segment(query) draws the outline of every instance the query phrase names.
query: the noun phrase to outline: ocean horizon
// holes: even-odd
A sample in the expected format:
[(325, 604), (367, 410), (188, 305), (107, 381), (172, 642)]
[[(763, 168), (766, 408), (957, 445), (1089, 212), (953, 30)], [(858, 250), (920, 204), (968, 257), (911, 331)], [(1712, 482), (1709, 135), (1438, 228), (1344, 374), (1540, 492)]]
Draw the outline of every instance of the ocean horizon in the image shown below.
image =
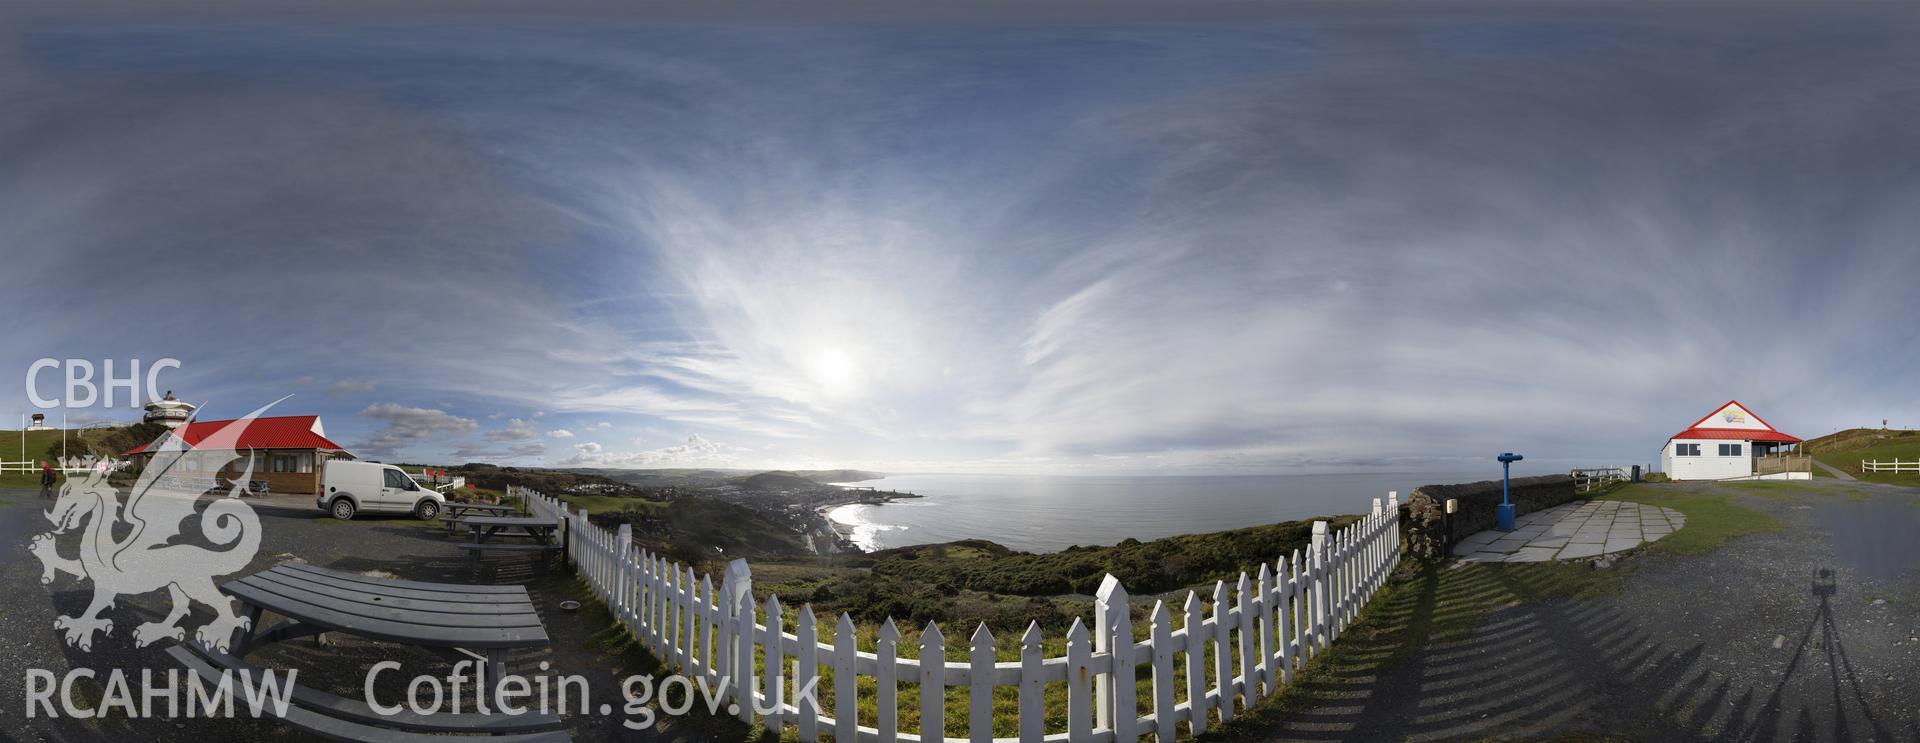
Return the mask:
[(1403, 502), (1419, 486), (1497, 479), (1500, 473), (1476, 472), (1403, 472), (1260, 475), (1145, 475), (1119, 476), (910, 473), (839, 485), (911, 492), (923, 497), (880, 504), (848, 504), (827, 509), (826, 515), (865, 551), (972, 539), (985, 539), (1022, 552), (1053, 552), (1072, 546), (1112, 545), (1128, 538), (1146, 540), (1318, 517), (1365, 513), (1373, 500), (1397, 491)]

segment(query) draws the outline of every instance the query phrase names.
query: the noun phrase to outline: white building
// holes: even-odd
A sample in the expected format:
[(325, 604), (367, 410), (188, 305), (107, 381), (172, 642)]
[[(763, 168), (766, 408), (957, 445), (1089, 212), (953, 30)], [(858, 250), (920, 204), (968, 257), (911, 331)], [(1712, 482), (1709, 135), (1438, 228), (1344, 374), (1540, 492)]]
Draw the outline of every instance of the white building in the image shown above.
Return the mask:
[(1668, 440), (1661, 454), (1661, 470), (1673, 480), (1783, 479), (1811, 479), (1811, 459), (1797, 450), (1802, 439), (1778, 431), (1737, 401), (1730, 401)]
[(177, 429), (193, 416), (196, 406), (176, 399), (170, 389), (162, 399), (150, 402), (145, 408), (144, 422), (161, 424), (170, 430)]

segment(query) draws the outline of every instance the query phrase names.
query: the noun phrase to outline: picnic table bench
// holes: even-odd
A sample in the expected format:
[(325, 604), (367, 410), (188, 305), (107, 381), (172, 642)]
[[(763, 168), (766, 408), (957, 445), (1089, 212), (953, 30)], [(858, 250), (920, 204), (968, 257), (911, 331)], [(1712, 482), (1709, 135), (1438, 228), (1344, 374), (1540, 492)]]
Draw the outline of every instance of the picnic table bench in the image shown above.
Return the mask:
[[(471, 516), (463, 519), (473, 539), (459, 548), (469, 551), (477, 567), (483, 552), (531, 552), (554, 553), (564, 551), (565, 547), (558, 534), (562, 523), (558, 519), (526, 516)], [(497, 541), (506, 537), (525, 538), (532, 541), (515, 543)]]
[(464, 523), (464, 518), (469, 514), (478, 514), (492, 516), (505, 516), (518, 513), (518, 510), (511, 506), (467, 503), (458, 503), (448, 502), (444, 506), (442, 518), (447, 523), (449, 536), (454, 533), (456, 525)]
[[(515, 649), (546, 647), (550, 641), (524, 587), (445, 584), (375, 578), (296, 563), (285, 563), (220, 585), (220, 591), (240, 601), (251, 626), (235, 634), (226, 653), (198, 643), (168, 648), (167, 655), (214, 685), (226, 674), (261, 671), (243, 659), (253, 647), (292, 638), (334, 632), (385, 642), (439, 650), (458, 649), (484, 654), (487, 683), (497, 685), (504, 678), (507, 655)], [(448, 733), (486, 736), (487, 743), (544, 743), (568, 740), (557, 714), (539, 714), (379, 714), (365, 702), (296, 685), (281, 720), (291, 726), (333, 739), (401, 743), (446, 743)], [(266, 611), (286, 618), (271, 628), (262, 628), (260, 618)]]

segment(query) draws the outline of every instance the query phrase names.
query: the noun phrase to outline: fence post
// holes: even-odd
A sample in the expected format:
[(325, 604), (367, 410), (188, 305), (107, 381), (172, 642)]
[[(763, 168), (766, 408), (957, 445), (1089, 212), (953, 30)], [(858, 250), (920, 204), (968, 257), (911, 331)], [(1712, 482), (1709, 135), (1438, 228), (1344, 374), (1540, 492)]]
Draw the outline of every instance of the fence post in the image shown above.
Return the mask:
[(1217, 581), (1212, 597), (1215, 643), (1215, 676), (1221, 722), (1230, 721), (1234, 716), (1233, 678), (1230, 636), (1230, 613), (1228, 589), (1223, 581)]
[(1311, 610), (1312, 622), (1313, 649), (1308, 657), (1314, 657), (1325, 644), (1327, 636), (1328, 596), (1327, 585), (1327, 536), (1328, 524), (1324, 521), (1317, 521), (1313, 523), (1309, 554), (1309, 573), (1311, 577), (1313, 597)]
[[(569, 548), (569, 555), (577, 567), (584, 567), (582, 556), (581, 548), (575, 544), (573, 533), (577, 527), (586, 527), (590, 526), (588, 510), (583, 508), (576, 514), (567, 519), (567, 533), (564, 544)], [(582, 569), (582, 575), (591, 577), (590, 571)]]
[(1252, 608), (1256, 618), (1255, 627), (1258, 638), (1257, 643), (1258, 656), (1256, 665), (1262, 686), (1261, 696), (1271, 695), (1277, 688), (1273, 681), (1271, 643), (1270, 638), (1272, 634), (1271, 605), (1272, 579), (1268, 565), (1263, 562), (1260, 566), (1257, 574), (1255, 599)]
[[(740, 558), (726, 564), (726, 572), (720, 579), (720, 613), (729, 631), (720, 638), (720, 649), (726, 653), (726, 659), (719, 661), (722, 679), (733, 675), (733, 691), (746, 722), (753, 722), (753, 568), (747, 567), (747, 559)], [(741, 659), (741, 649), (745, 649), (745, 659)], [(742, 634), (748, 641), (738, 641)]]
[[(1095, 728), (1110, 728), (1112, 724), (1113, 695), (1111, 678), (1107, 672), (1095, 673), (1093, 681), (1094, 723)], [(1109, 574), (1096, 593), (1092, 645), (1093, 654), (1107, 653), (1111, 648), (1112, 633), (1110, 624), (1111, 613), (1100, 595), (1100, 591), (1104, 591), (1108, 580), (1114, 580)]]
[(1275, 637), (1280, 647), (1280, 679), (1282, 684), (1290, 684), (1292, 680), (1294, 651), (1293, 646), (1294, 600), (1297, 590), (1297, 576), (1289, 575), (1286, 557), (1278, 559), (1275, 569), (1276, 595), (1277, 608), (1272, 614), (1276, 619)]
[(1152, 644), (1152, 686), (1156, 741), (1174, 741), (1177, 716), (1175, 705), (1175, 684), (1170, 613), (1164, 601), (1156, 601), (1150, 622), (1150, 636)]
[(731, 670), (733, 678), (730, 686), (738, 707), (736, 714), (739, 720), (751, 727), (753, 719), (755, 685), (754, 656), (756, 622), (754, 601), (750, 593), (742, 593), (739, 598), (734, 611), (734, 645)]
[(798, 715), (798, 734), (801, 741), (811, 743), (817, 740), (819, 711), (816, 685), (817, 671), (817, 635), (815, 615), (809, 604), (804, 605), (799, 615), (796, 630), (796, 666), (794, 674), (795, 698)]
[(857, 650), (855, 628), (849, 614), (842, 612), (839, 616), (835, 630), (833, 667), (835, 672), (835, 726), (834, 737), (836, 741), (857, 741), (857, 674), (856, 670)]
[(920, 659), (919, 674), (921, 713), (921, 742), (926, 743), (938, 743), (944, 740), (945, 683), (944, 679), (945, 663), (944, 639), (936, 623), (930, 620), (920, 636)]
[[(615, 589), (618, 600), (611, 608), (616, 617), (631, 630), (636, 623), (632, 604), (629, 600), (629, 587), (631, 583), (631, 574), (626, 568), (631, 565), (632, 531), (631, 524), (621, 523), (617, 530), (614, 547), (619, 557), (619, 568), (616, 572)], [(635, 636), (639, 638), (639, 632), (634, 632)]]
[(764, 695), (767, 702), (765, 708), (772, 711), (766, 713), (763, 722), (764, 729), (776, 736), (781, 732), (784, 709), (785, 652), (783, 648), (783, 619), (781, 606), (777, 596), (770, 595), (765, 603), (766, 625), (764, 648)]
[(894, 743), (898, 738), (897, 666), (898, 642), (900, 634), (892, 619), (888, 616), (878, 633), (876, 648), (876, 685), (877, 689), (876, 720), (879, 740), (883, 743)]
[(1116, 741), (1133, 741), (1137, 736), (1138, 713), (1135, 696), (1134, 644), (1130, 618), (1130, 608), (1127, 592), (1115, 576), (1107, 573), (1096, 594), (1095, 611), (1097, 616), (1104, 615), (1107, 619), (1108, 647), (1111, 659), (1108, 677), (1110, 727), (1114, 732)]
[(1068, 732), (1069, 743), (1090, 743), (1093, 717), (1093, 700), (1089, 689), (1090, 659), (1092, 652), (1086, 627), (1077, 616), (1067, 632)]
[(1189, 701), (1190, 734), (1197, 737), (1207, 728), (1207, 713), (1211, 706), (1207, 700), (1204, 666), (1206, 635), (1201, 612), (1201, 601), (1195, 592), (1190, 591), (1184, 605), (1184, 628), (1186, 633), (1185, 661), (1187, 694)]
[(1382, 499), (1373, 499), (1373, 519), (1370, 526), (1368, 538), (1370, 546), (1367, 562), (1369, 574), (1366, 589), (1370, 600), (1372, 592), (1378, 589), (1380, 575), (1377, 569), (1384, 552), (1384, 544), (1378, 537), (1384, 526), (1386, 515)]
[(1258, 702), (1258, 672), (1254, 661), (1255, 645), (1254, 631), (1255, 623), (1251, 593), (1254, 587), (1244, 570), (1239, 576), (1236, 586), (1237, 609), (1238, 619), (1237, 647), (1240, 669), (1242, 709), (1250, 709)]
[(694, 664), (700, 660), (699, 649), (705, 646), (702, 636), (703, 626), (698, 609), (699, 585), (690, 566), (683, 571), (674, 566), (681, 588), (676, 594), (677, 609), (681, 622), (681, 656), (683, 669), (690, 675), (696, 672)]
[[(1042, 675), (1044, 657), (1041, 646), (1042, 632), (1036, 621), (1031, 621), (1021, 640), (1021, 667), (1019, 697), (1019, 738), (1024, 743), (1039, 743), (1043, 740), (1045, 724), (1043, 702), (1045, 684)], [(1073, 671), (1069, 665), (1069, 682)]]
[(995, 683), (995, 638), (983, 620), (971, 637), (969, 712), (968, 736), (975, 743), (993, 743), (993, 695)]
[(708, 575), (701, 575), (694, 602), (700, 621), (698, 632), (701, 647), (702, 673), (712, 683), (718, 683), (720, 666), (725, 645), (719, 626), (719, 614), (713, 606), (717, 594)]

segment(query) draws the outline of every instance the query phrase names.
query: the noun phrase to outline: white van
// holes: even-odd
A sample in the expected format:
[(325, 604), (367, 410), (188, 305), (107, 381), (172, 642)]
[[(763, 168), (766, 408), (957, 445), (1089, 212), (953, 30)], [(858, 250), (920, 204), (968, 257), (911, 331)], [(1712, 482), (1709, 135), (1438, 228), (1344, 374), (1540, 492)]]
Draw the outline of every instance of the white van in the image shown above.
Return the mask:
[(430, 520), (438, 516), (446, 500), (440, 492), (421, 486), (398, 467), (384, 464), (337, 460), (325, 462), (317, 506), (340, 520), (350, 520), (359, 512), (412, 513), (422, 520)]

